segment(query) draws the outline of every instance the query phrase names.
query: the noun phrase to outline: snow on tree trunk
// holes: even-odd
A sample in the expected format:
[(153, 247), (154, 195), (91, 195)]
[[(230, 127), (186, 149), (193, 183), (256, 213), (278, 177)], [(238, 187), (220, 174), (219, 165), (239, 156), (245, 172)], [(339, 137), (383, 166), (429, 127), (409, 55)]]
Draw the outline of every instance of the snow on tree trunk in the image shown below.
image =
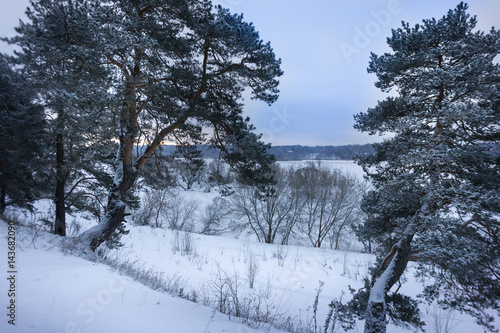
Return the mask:
[(377, 302), (369, 301), (366, 315), (365, 328), (365, 333), (382, 333), (386, 332), (386, 306), (385, 301)]
[(90, 241), (89, 244), (91, 250), (95, 251), (102, 243), (111, 238), (112, 235), (121, 223), (124, 222), (126, 205), (122, 199), (121, 195), (113, 193), (109, 197), (108, 208), (107, 213), (104, 219), (97, 227), (97, 233), (92, 235), (93, 236)]
[(364, 333), (386, 333), (386, 307), (385, 298), (387, 293), (400, 278), (405, 270), (411, 254), (411, 242), (413, 238), (413, 234), (403, 239), (394, 246), (393, 250), (386, 259), (387, 261), (392, 255), (392, 259), (390, 263), (385, 269), (379, 278), (376, 279), (371, 290), (367, 308)]
[(108, 203), (105, 217), (100, 223), (79, 236), (80, 241), (94, 251), (103, 243), (110, 238), (124, 220), (126, 212), (126, 205), (124, 199), (125, 194), (129, 190), (137, 175), (132, 166), (130, 166), (131, 154), (133, 147), (133, 140), (122, 135), (120, 139), (120, 144), (115, 161), (115, 172), (114, 183), (108, 197)]

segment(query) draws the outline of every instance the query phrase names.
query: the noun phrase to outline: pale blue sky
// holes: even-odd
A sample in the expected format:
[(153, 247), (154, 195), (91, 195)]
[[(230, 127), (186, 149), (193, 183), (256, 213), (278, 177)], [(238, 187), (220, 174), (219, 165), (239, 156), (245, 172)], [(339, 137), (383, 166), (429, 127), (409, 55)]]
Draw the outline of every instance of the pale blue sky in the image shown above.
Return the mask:
[[(263, 39), (271, 42), (277, 56), (282, 59), (285, 73), (281, 80), (279, 101), (270, 107), (261, 102), (246, 101), (246, 114), (250, 116), (258, 131), (263, 133), (265, 140), (276, 145), (294, 144), (309, 145), (336, 145), (375, 142), (381, 139), (360, 133), (353, 129), (353, 115), (376, 105), (377, 101), (385, 97), (373, 85), (375, 77), (366, 72), (370, 51), (380, 54), (389, 50), (386, 45), (386, 39), (391, 33), (391, 28), (398, 28), (403, 20), (413, 25), (424, 19), (433, 17), (440, 18), (457, 5), (460, 1), (442, 0), (357, 0), (351, 1), (321, 0), (215, 0), (236, 13), (243, 13), (246, 21), (253, 22)], [(488, 31), (493, 26), (500, 28), (500, 0), (470, 0), (468, 12), (478, 17), (478, 29)], [(28, 3), (28, 0), (0, 0), (0, 36), (11, 36)], [(4, 52), (8, 50), (5, 45), (0, 45), (0, 51)]]

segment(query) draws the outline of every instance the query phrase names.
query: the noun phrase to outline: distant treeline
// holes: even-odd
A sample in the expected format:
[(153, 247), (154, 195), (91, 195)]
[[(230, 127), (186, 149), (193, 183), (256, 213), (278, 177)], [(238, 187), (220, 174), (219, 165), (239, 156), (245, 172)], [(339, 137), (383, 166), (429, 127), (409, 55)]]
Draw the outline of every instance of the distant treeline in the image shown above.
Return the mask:
[[(364, 145), (354, 145), (332, 146), (303, 146), (299, 145), (283, 146), (272, 146), (270, 152), (275, 155), (278, 161), (323, 160), (352, 160), (355, 155), (364, 155), (373, 154), (374, 150), (372, 144), (366, 144)], [(207, 145), (201, 145), (197, 147), (204, 158), (219, 158), (219, 151)], [(176, 146), (172, 145), (165, 145), (161, 147), (161, 155), (173, 155), (176, 151)]]

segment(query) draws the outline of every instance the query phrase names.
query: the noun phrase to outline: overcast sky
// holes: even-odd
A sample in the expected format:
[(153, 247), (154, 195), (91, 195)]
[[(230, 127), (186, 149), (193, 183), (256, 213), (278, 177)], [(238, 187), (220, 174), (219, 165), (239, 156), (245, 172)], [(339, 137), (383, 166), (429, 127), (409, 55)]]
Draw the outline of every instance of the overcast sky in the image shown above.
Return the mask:
[[(460, 1), (440, 0), (343, 0), (216, 0), (236, 13), (243, 13), (246, 21), (253, 22), (263, 40), (271, 42), (277, 56), (282, 59), (282, 68), (285, 73), (281, 79), (279, 100), (271, 108), (261, 102), (246, 101), (245, 111), (259, 131), (264, 134), (264, 140), (275, 145), (334, 145), (368, 143), (381, 140), (353, 130), (353, 115), (376, 105), (385, 96), (374, 87), (375, 76), (366, 72), (370, 53), (382, 54), (389, 51), (386, 45), (386, 39), (391, 33), (391, 29), (400, 27), (402, 20), (414, 25), (428, 18), (440, 18), (457, 5)], [(489, 31), (492, 26), (500, 29), (500, 0), (470, 0), (468, 12), (478, 17), (478, 30)], [(0, 0), (0, 36), (11, 36), (15, 34), (13, 28), (18, 25), (19, 18), (23, 17), (28, 0)], [(9, 47), (2, 42), (0, 52), (9, 52)]]

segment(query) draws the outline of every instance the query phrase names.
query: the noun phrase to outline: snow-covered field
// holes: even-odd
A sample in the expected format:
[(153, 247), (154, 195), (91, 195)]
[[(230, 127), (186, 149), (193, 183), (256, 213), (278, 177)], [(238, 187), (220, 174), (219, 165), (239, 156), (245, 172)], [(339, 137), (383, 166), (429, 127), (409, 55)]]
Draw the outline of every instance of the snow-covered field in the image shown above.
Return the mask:
[(362, 167), (357, 164), (353, 161), (347, 160), (323, 160), (319, 161), (278, 161), (277, 163), (281, 166), (285, 168), (290, 167), (300, 168), (305, 166), (309, 163), (319, 163), (321, 166), (333, 169), (337, 169), (345, 173), (357, 176), (359, 179), (363, 179), (364, 173)]
[[(0, 281), (1, 309), (0, 332), (201, 332), (282, 332), (274, 327), (313, 328), (316, 320), (318, 332), (322, 332), (330, 301), (342, 298), (345, 302), (350, 297), (348, 286), (359, 290), (374, 258), (368, 254), (293, 246), (281, 246), (258, 243), (247, 237), (230, 235), (220, 236), (208, 236), (148, 227), (127, 225), (131, 233), (122, 237), (123, 247), (101, 254), (105, 259), (100, 263), (73, 256), (70, 252), (61, 250), (63, 242), (59, 237), (21, 226), (16, 226), (15, 285), (15, 297), (8, 296), (10, 286), (8, 260), (8, 223), (0, 220), (0, 265), (3, 277)], [(470, 317), (461, 314), (439, 311), (434, 307), (423, 304), (422, 309), (428, 332), (453, 332), (460, 333), (483, 332)], [(400, 291), (414, 297), (422, 289), (408, 273), (408, 280)], [(349, 170), (354, 174), (362, 175), (360, 168), (349, 161), (329, 161), (328, 165)], [(208, 204), (216, 194), (191, 191), (184, 194)], [(8, 323), (9, 301), (15, 299), (15, 326)], [(321, 281), (322, 285), (316, 315), (313, 307)], [(388, 332), (412, 332), (390, 325)], [(354, 332), (361, 332), (363, 323), (359, 322)], [(221, 314), (218, 310), (223, 310), (231, 315)], [(257, 320), (267, 321), (258, 325)], [(338, 326), (336, 332), (342, 332)]]

